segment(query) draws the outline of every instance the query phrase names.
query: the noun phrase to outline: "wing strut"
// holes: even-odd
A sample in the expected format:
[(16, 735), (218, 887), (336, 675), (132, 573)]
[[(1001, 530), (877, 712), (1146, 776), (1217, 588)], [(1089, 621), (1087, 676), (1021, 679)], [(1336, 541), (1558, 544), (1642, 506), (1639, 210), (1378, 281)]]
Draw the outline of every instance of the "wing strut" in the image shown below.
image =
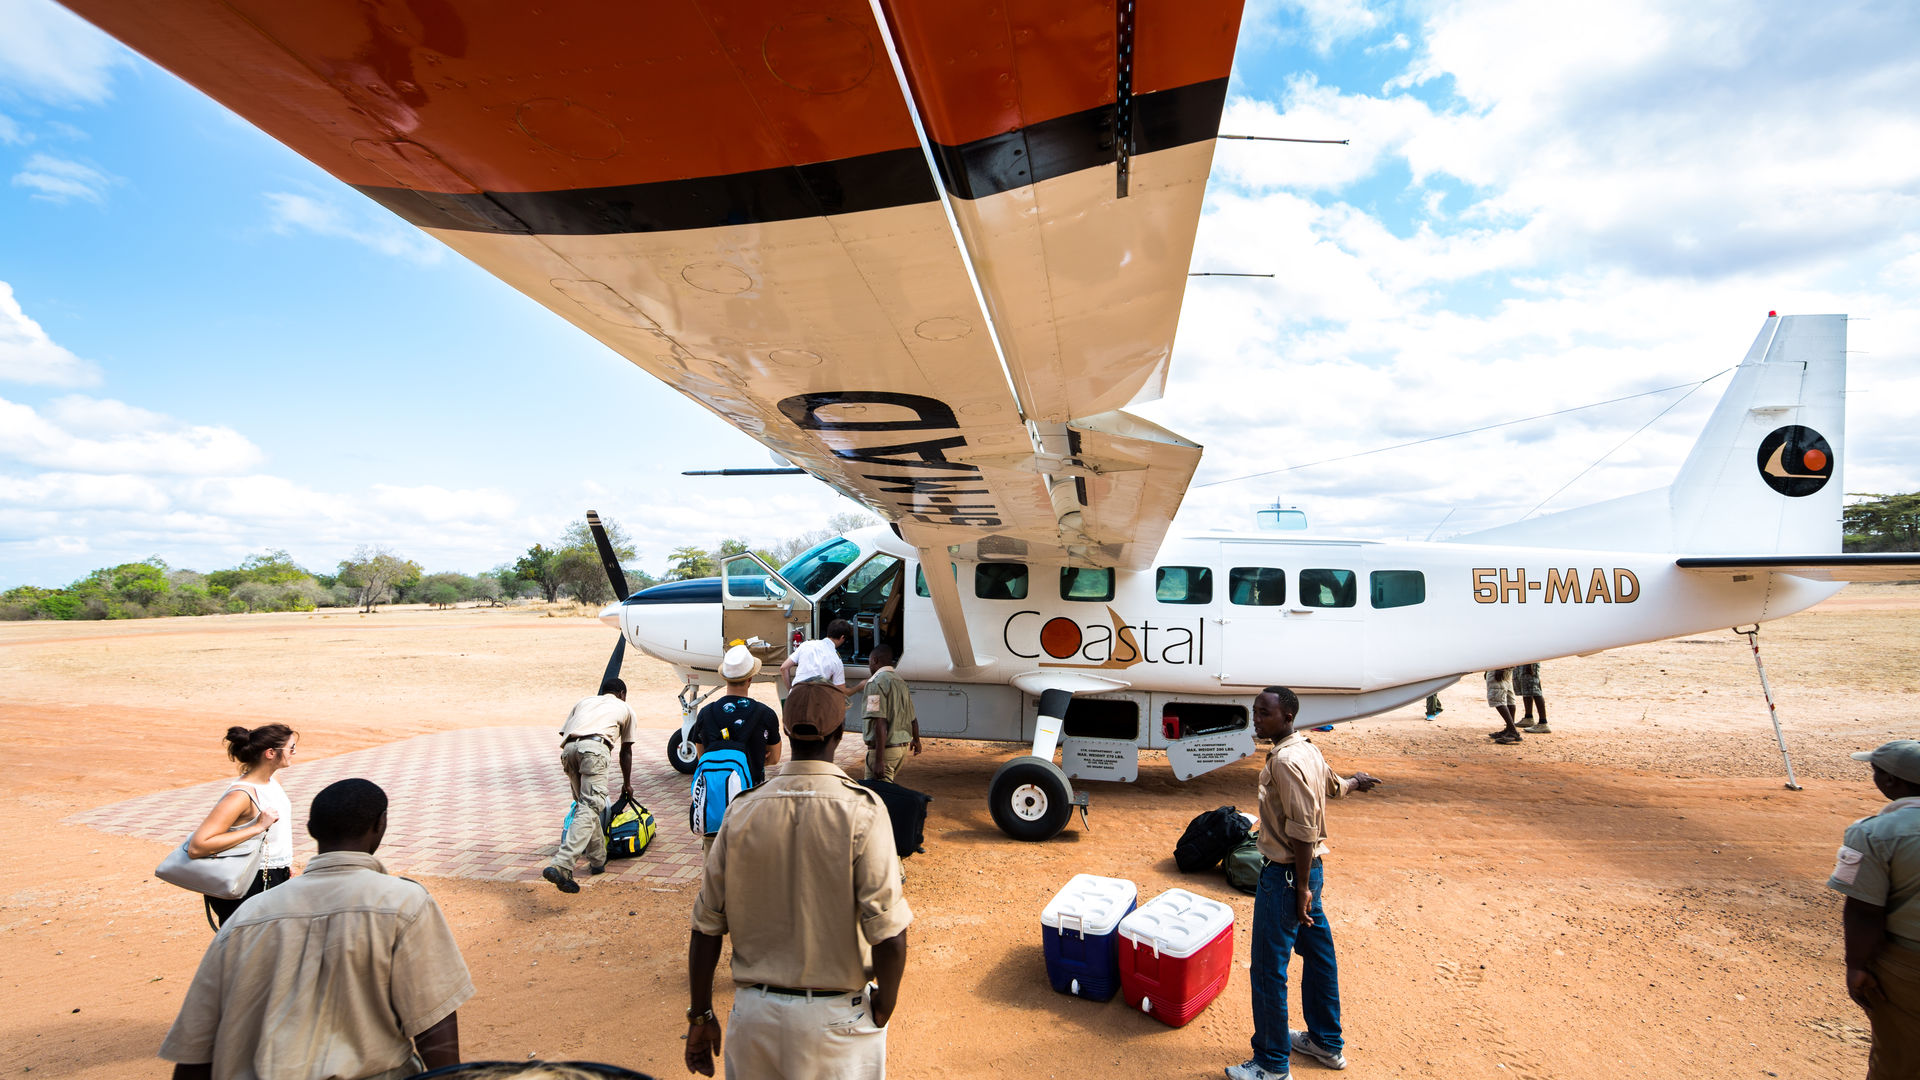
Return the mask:
[(919, 549), (921, 567), (949, 655), (953, 673), (959, 677), (970, 674), (980, 669), (974, 653), (964, 615), (951, 557), (943, 547), (924, 547)]
[(1768, 684), (1758, 645), (1759, 623), (1748, 629), (1732, 628), (1732, 632), (1746, 637), (1752, 650), (1763, 693), (1787, 774), (1786, 789), (1799, 792), (1802, 788), (1796, 781), (1775, 705)]

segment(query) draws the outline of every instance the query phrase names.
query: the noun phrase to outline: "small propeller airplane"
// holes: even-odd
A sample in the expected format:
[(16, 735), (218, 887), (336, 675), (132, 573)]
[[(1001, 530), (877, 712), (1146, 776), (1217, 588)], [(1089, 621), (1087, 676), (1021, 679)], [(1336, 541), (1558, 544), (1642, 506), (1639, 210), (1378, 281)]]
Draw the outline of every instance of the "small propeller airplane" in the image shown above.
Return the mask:
[[(987, 795), (997, 825), (1020, 840), (1051, 838), (1085, 802), (1073, 779), (1132, 780), (1140, 749), (1162, 750), (1183, 779), (1252, 753), (1249, 701), (1268, 682), (1301, 688), (1305, 723), (1351, 720), (1412, 702), (1470, 672), (1778, 617), (1806, 608), (1850, 580), (1916, 577), (1914, 557), (1839, 555), (1845, 316), (1770, 317), (1672, 487), (1431, 545), (1325, 540), (1273, 530), (1166, 536), (1200, 459), (1201, 446), (1123, 410), (1162, 395), (1240, 22), (1242, 0), (1036, 0), (1011, 7), (968, 0), (677, 0), (591, 7), (407, 0), (64, 0), (75, 11), (889, 523), (825, 542), (780, 569), (736, 555), (714, 580), (669, 583), (630, 596), (603, 530), (595, 531), (619, 600), (602, 617), (622, 632), (608, 670), (617, 671), (629, 642), (684, 673), (688, 709), (731, 639), (747, 640), (771, 663), (836, 617), (854, 624), (851, 679), (875, 641), (896, 645), (924, 734), (1019, 743), (1030, 751), (999, 768)], [(668, 756), (689, 767), (679, 732)]]

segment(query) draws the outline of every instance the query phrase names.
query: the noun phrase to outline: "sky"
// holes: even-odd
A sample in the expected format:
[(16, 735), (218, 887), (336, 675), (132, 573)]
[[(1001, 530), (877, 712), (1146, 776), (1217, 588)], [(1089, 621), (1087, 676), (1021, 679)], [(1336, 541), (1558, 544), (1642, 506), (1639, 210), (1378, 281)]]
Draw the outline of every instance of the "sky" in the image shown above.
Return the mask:
[[(1844, 482), (1850, 493), (1920, 489), (1920, 7), (1830, 2), (1811, 20), (1797, 3), (1625, 0), (1602, 8), (1486, 0), (1262, 0), (1248, 5), (1222, 132), (1352, 140), (1344, 146), (1221, 141), (1192, 267), (1274, 277), (1192, 279), (1164, 399), (1135, 409), (1208, 448), (1177, 527), (1245, 525), (1256, 505), (1300, 504), (1321, 530), (1373, 537), (1446, 537), (1668, 483), (1727, 379), (1683, 389), (1739, 361), (1768, 311), (1853, 314)], [(0, 586), (65, 584), (95, 568), (153, 556), (204, 572), (271, 548), (325, 570), (362, 545), (385, 545), (431, 569), (479, 570), (510, 560), (593, 507), (624, 524), (656, 574), (674, 547), (740, 536), (760, 545), (815, 528), (854, 506), (808, 478), (690, 479), (681, 469), (768, 464), (757, 444), (48, 0), (0, 0), (0, 484)], [(1314, 465), (1377, 448), (1674, 386), (1684, 388), (1409, 449)]]

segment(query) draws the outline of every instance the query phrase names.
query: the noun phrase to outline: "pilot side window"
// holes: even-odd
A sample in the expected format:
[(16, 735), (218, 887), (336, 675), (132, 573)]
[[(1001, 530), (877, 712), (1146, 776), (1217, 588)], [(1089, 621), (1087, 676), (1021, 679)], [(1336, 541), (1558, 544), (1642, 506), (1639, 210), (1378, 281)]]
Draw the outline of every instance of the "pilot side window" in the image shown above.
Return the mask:
[(976, 596), (983, 599), (998, 600), (1024, 600), (1028, 595), (1028, 566), (1020, 563), (991, 563), (983, 562), (976, 565), (975, 584)]
[(1356, 606), (1357, 575), (1352, 570), (1334, 569), (1304, 569), (1299, 574), (1299, 601), (1302, 606), (1324, 608), (1344, 608)]
[(1244, 606), (1276, 606), (1284, 604), (1286, 596), (1286, 577), (1284, 569), (1266, 567), (1235, 567), (1230, 569), (1229, 586), (1231, 603)]
[(1423, 603), (1425, 598), (1424, 574), (1419, 571), (1387, 570), (1383, 571), (1372, 571), (1369, 576), (1371, 600), (1371, 607), (1378, 609), (1411, 606)]
[(1190, 566), (1168, 566), (1156, 568), (1156, 598), (1159, 602), (1175, 604), (1209, 604), (1212, 599), (1212, 572), (1210, 568)]
[(1102, 602), (1111, 601), (1115, 594), (1113, 569), (1098, 569), (1066, 567), (1061, 569), (1060, 580), (1060, 595), (1062, 600)]

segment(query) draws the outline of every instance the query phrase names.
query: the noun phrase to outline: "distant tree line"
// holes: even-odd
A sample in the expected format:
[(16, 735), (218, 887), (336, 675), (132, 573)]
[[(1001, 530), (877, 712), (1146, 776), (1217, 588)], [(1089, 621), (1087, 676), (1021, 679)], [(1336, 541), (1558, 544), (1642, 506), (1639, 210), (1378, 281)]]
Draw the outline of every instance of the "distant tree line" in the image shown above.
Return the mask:
[(1869, 494), (1854, 496), (1862, 500), (1843, 507), (1844, 552), (1920, 552), (1920, 492), (1893, 495)]
[[(381, 546), (362, 546), (328, 573), (301, 568), (284, 549), (250, 555), (234, 568), (203, 573), (171, 566), (161, 557), (100, 569), (63, 588), (19, 586), (0, 593), (0, 620), (63, 619), (109, 619), (355, 608), (369, 613), (382, 604), (424, 604), (443, 609), (467, 602), (498, 606), (536, 595), (550, 602), (568, 598), (593, 607), (611, 601), (614, 593), (585, 519), (572, 523), (551, 545), (536, 543), (517, 559), (476, 575), (453, 572), (426, 573), (418, 563)], [(725, 538), (712, 553), (695, 545), (676, 548), (668, 557), (665, 574), (658, 578), (627, 563), (638, 555), (626, 531), (610, 519), (602, 519), (632, 592), (661, 582), (715, 575), (719, 560), (750, 550), (776, 568), (822, 540), (876, 522), (865, 515), (843, 514), (830, 519), (826, 529), (791, 537), (765, 548), (751, 550), (746, 540)]]

